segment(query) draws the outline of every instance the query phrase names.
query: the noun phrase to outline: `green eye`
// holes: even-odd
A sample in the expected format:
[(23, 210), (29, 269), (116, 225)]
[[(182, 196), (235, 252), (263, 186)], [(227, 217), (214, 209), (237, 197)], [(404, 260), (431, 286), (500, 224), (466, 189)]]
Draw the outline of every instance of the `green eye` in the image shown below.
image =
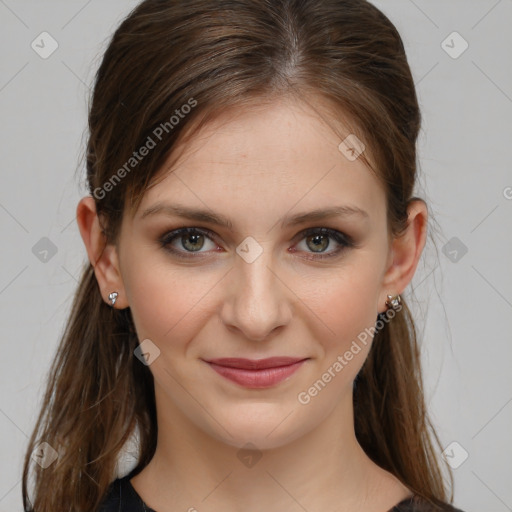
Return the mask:
[[(159, 240), (162, 247), (174, 255), (180, 258), (196, 258), (200, 255), (206, 254), (211, 251), (202, 251), (207, 241), (213, 242), (213, 249), (219, 248), (215, 241), (216, 235), (209, 230), (201, 228), (191, 227), (185, 227), (174, 230), (163, 235)], [(319, 260), (336, 256), (345, 249), (354, 246), (353, 240), (347, 235), (339, 231), (329, 228), (310, 228), (297, 235), (296, 239), (305, 240), (306, 246), (304, 252), (311, 255), (307, 259), (315, 259)], [(332, 244), (332, 239), (338, 247), (334, 251), (325, 252)], [(297, 249), (293, 249), (292, 253), (299, 252)]]

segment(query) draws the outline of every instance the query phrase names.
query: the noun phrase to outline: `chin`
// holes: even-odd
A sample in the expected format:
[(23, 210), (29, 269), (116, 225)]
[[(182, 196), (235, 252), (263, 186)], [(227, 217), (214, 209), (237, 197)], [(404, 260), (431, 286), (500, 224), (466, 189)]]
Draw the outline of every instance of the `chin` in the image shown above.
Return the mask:
[(262, 411), (244, 416), (238, 411), (231, 415), (224, 415), (222, 421), (219, 417), (220, 424), (226, 426), (226, 431), (215, 422), (209, 424), (208, 433), (217, 440), (239, 449), (247, 448), (249, 443), (259, 450), (267, 450), (276, 449), (284, 446), (306, 434), (308, 430), (308, 426), (303, 419), (298, 418), (296, 414), (283, 413), (283, 409), (276, 405), (276, 410), (274, 414), (264, 415)]

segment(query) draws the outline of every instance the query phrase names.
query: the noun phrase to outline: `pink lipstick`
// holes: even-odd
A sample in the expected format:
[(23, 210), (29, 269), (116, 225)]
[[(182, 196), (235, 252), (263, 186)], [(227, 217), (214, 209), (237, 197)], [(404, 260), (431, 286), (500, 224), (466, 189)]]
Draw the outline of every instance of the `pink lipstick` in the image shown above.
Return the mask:
[(255, 360), (239, 358), (223, 358), (206, 361), (211, 367), (214, 370), (222, 376), (242, 386), (249, 388), (262, 388), (271, 387), (283, 381), (297, 371), (307, 358), (277, 357)]

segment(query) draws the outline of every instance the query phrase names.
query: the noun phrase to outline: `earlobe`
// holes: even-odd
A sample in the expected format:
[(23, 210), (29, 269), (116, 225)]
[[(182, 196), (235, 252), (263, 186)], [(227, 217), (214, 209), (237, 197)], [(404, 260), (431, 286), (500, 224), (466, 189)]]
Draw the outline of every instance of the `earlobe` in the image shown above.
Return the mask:
[(94, 200), (90, 195), (81, 199), (77, 206), (76, 215), (78, 225), (84, 244), (86, 248), (89, 260), (94, 268), (95, 275), (103, 298), (106, 303), (113, 306), (109, 297), (112, 292), (117, 292), (115, 303), (117, 309), (122, 309), (129, 306), (126, 300), (121, 274), (120, 273), (116, 246), (107, 243), (106, 237), (102, 229), (96, 212), (96, 208)]
[(394, 295), (401, 294), (411, 281), (414, 275), (426, 242), (428, 214), (426, 203), (420, 199), (414, 199), (409, 203), (408, 210), (408, 217), (407, 226), (403, 234), (393, 239), (392, 244), (392, 260), (388, 268), (384, 277), (380, 301), (381, 307), (385, 309), (385, 304), (388, 295)]

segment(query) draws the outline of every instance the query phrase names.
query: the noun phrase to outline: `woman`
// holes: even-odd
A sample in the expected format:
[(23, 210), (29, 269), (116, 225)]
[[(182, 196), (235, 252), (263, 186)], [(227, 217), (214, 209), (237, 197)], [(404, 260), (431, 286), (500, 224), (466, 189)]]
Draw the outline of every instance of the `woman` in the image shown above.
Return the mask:
[[(24, 508), (35, 512), (113, 510), (193, 511), (329, 510), (363, 512), (452, 510), (442, 472), (438, 438), (426, 414), (414, 324), (402, 295), (414, 274), (426, 240), (428, 212), (424, 201), (413, 196), (420, 112), (402, 41), (394, 26), (379, 10), (364, 0), (145, 0), (116, 30), (97, 73), (89, 117), (87, 180), (90, 193), (77, 206), (77, 222), (89, 256), (50, 377), (44, 403), (26, 455), (23, 477)], [(137, 432), (140, 445), (134, 466), (125, 472), (119, 464), (124, 447)], [(34, 491), (28, 489), (29, 468), (36, 452)]]

